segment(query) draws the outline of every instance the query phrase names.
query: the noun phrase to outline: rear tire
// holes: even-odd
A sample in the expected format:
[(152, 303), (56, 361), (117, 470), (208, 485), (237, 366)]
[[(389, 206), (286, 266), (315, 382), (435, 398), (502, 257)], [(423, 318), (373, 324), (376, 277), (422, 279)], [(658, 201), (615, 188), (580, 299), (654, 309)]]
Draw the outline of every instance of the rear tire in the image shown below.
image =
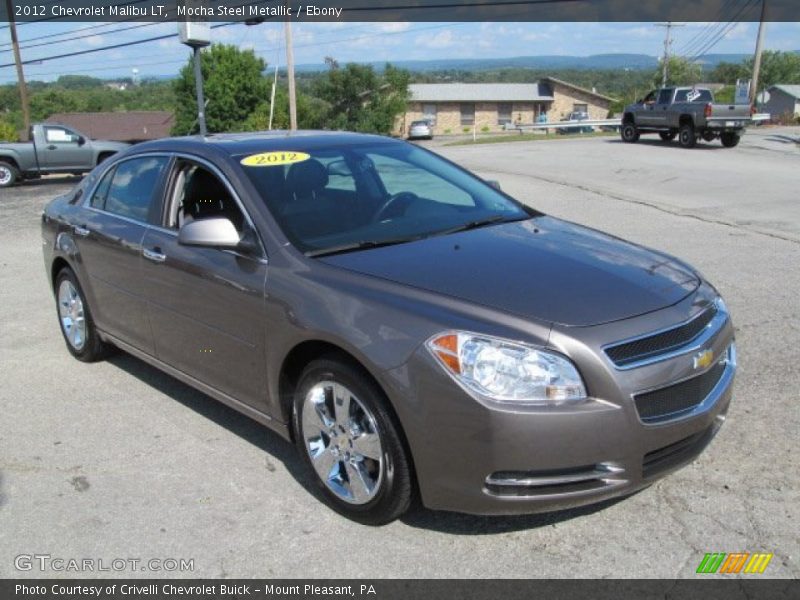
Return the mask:
[(666, 142), (670, 142), (674, 140), (677, 134), (675, 132), (669, 131), (671, 132), (660, 132), (659, 135), (662, 141)]
[(731, 148), (736, 147), (739, 143), (741, 136), (733, 132), (723, 132), (720, 136), (721, 142), (723, 146), (727, 148)]
[(55, 295), (60, 328), (69, 352), (77, 359), (84, 362), (94, 362), (100, 360), (109, 354), (110, 346), (101, 340), (96, 328), (84, 293), (73, 271), (66, 266), (58, 274), (55, 281)]
[(694, 126), (688, 123), (681, 126), (679, 132), (679, 143), (684, 148), (690, 149), (695, 147), (697, 142)]
[(334, 354), (311, 362), (301, 375), (294, 398), (293, 423), (296, 445), (328, 505), (342, 515), (366, 525), (383, 525), (396, 519), (409, 509), (413, 491), (411, 467), (396, 422), (388, 408), (388, 400), (374, 381), (360, 369)]
[(633, 123), (624, 123), (621, 129), (621, 139), (626, 143), (634, 143), (638, 141), (640, 137), (640, 133)]
[(5, 161), (0, 161), (0, 188), (10, 187), (16, 183), (20, 178), (20, 174), (17, 168), (12, 164)]

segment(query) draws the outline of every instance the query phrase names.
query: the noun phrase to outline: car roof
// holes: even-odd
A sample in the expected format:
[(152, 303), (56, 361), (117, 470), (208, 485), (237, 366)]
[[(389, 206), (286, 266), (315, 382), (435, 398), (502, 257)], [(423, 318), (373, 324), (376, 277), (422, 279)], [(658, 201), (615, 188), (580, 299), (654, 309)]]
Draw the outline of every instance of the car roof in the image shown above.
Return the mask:
[(176, 151), (201, 152), (213, 149), (232, 156), (261, 152), (286, 150), (309, 151), (370, 143), (400, 144), (404, 142), (384, 136), (346, 132), (303, 130), (294, 131), (282, 130), (238, 133), (209, 134), (205, 138), (199, 135), (182, 137), (165, 138), (139, 144), (135, 147), (137, 152), (150, 151)]

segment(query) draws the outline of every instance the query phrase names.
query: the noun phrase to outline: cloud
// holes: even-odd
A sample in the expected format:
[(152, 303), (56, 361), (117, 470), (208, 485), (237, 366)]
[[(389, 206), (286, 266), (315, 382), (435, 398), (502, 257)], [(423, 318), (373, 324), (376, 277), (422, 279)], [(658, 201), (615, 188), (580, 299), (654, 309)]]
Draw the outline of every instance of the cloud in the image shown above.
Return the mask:
[(452, 46), (454, 43), (454, 38), (452, 30), (444, 30), (432, 35), (421, 35), (416, 38), (417, 44), (425, 46), (429, 48), (444, 48)]
[(94, 47), (102, 45), (106, 41), (102, 35), (94, 35), (85, 39), (86, 44)]
[(410, 26), (410, 22), (388, 22), (384, 23), (377, 23), (377, 30), (381, 32), (391, 33), (404, 31), (408, 30)]

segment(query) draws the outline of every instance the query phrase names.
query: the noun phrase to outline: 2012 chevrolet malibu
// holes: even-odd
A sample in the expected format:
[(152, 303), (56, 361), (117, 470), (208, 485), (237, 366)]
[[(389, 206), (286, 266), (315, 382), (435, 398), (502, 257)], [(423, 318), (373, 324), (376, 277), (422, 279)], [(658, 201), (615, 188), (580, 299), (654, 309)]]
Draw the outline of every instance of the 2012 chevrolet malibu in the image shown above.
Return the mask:
[(115, 347), (130, 353), (268, 426), (296, 444), (331, 508), (370, 525), (388, 522), (405, 512), (416, 496), (429, 508), (481, 514), (512, 514), (563, 509), (632, 493), (693, 460), (715, 435), (727, 413), (736, 364), (733, 329), (725, 304), (710, 283), (679, 259), (535, 211), (447, 160), (407, 142), (357, 134), (305, 132), (222, 135), (169, 139), (137, 145), (101, 164), (71, 193), (52, 200), (42, 215), (44, 258), (66, 347), (80, 361), (95, 361)]

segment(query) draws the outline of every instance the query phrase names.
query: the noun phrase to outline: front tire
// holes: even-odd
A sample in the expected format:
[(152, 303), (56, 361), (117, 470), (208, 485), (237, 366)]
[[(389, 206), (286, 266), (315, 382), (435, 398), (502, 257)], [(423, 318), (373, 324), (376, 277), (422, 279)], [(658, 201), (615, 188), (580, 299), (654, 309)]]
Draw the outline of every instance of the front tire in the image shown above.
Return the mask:
[(55, 291), (58, 317), (61, 331), (69, 351), (77, 359), (84, 362), (95, 362), (105, 357), (110, 349), (108, 345), (101, 340), (97, 331), (83, 291), (73, 271), (65, 266), (59, 273), (55, 282)]
[(687, 123), (681, 126), (679, 132), (679, 143), (684, 148), (690, 149), (696, 147), (697, 139), (693, 125)]
[(17, 168), (12, 164), (5, 161), (0, 161), (0, 188), (10, 187), (16, 183), (16, 181), (20, 179), (20, 174)]
[(389, 411), (386, 396), (368, 375), (348, 362), (333, 355), (310, 363), (301, 375), (294, 401), (294, 432), (298, 448), (329, 506), (350, 519), (368, 525), (381, 525), (393, 521), (408, 510), (412, 497), (412, 478), (410, 464), (394, 418)]
[(638, 141), (640, 137), (640, 133), (633, 123), (627, 123), (623, 125), (621, 131), (621, 137), (623, 142), (630, 143), (634, 143)]
[(741, 136), (734, 132), (723, 132), (720, 136), (721, 142), (724, 147), (728, 148), (732, 148), (737, 146), (740, 142)]

